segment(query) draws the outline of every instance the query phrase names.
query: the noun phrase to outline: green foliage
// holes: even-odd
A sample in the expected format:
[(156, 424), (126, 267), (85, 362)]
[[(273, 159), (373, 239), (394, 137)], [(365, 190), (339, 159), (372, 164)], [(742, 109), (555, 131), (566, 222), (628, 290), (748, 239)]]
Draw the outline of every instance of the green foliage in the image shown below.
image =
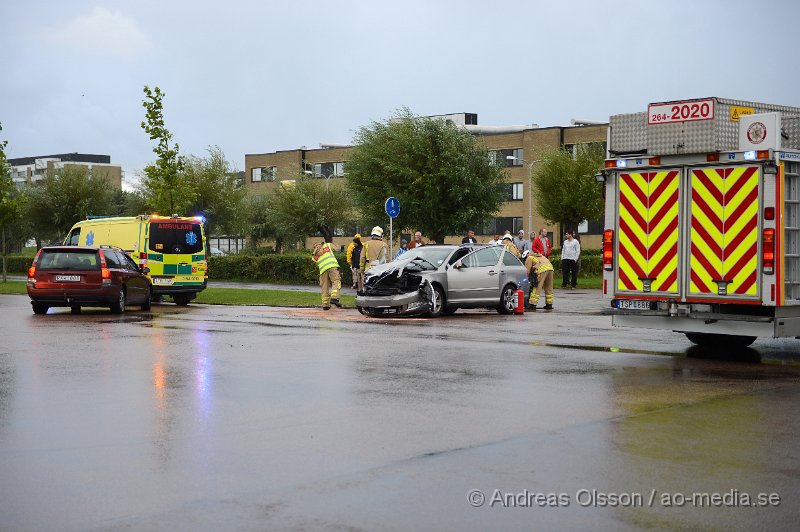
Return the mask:
[(16, 274), (27, 274), (27, 269), (31, 266), (34, 257), (30, 256), (9, 255), (6, 257), (7, 265), (7, 271)]
[(207, 235), (232, 234), (240, 234), (243, 229), (242, 217), (242, 210), (244, 205), (245, 189), (240, 186), (236, 172), (230, 165), (221, 149), (217, 146), (208, 148), (209, 157), (205, 158), (191, 156), (187, 158), (183, 175), (187, 182), (191, 184), (195, 192), (195, 200), (185, 215), (202, 215), (206, 217), (205, 231)]
[(275, 234), (288, 242), (301, 240), (320, 231), (327, 242), (332, 240), (334, 228), (343, 226), (351, 221), (354, 215), (349, 189), (338, 182), (316, 179), (300, 175), (292, 186), (282, 186), (275, 189), (267, 200), (268, 209), (266, 210), (268, 223), (274, 228)]
[(602, 167), (605, 153), (601, 144), (578, 145), (577, 155), (574, 159), (571, 152), (563, 149), (547, 151), (541, 154), (539, 163), (535, 168), (532, 179), (538, 212), (548, 221), (561, 223), (564, 229), (573, 229), (584, 220), (598, 219), (603, 213), (603, 203), (602, 188), (593, 177)]
[(183, 172), (185, 161), (179, 154), (179, 144), (170, 145), (173, 135), (165, 126), (163, 111), (163, 99), (165, 95), (157, 85), (152, 91), (146, 84), (143, 89), (146, 96), (142, 104), (146, 111), (146, 120), (141, 122), (141, 126), (149, 136), (151, 140), (157, 140), (157, 145), (152, 149), (158, 158), (154, 164), (146, 167), (143, 182), (143, 188), (148, 194), (148, 202), (153, 209), (162, 214), (182, 214), (188, 212), (196, 198), (196, 192)]
[(490, 160), (488, 149), (477, 141), (470, 133), (446, 121), (416, 117), (407, 109), (401, 109), (393, 119), (382, 122), (375, 122), (357, 131), (354, 141), (355, 145), (347, 162), (346, 175), (354, 196), (355, 204), (364, 213), (366, 220), (385, 225), (386, 215), (384, 209), (385, 200), (390, 196), (398, 197), (401, 205), (401, 211), (395, 226), (419, 230), (441, 243), (445, 235), (460, 234), (467, 228), (478, 226), (482, 221), (498, 212), (505, 201), (505, 169)]
[(244, 201), (244, 217), (246, 224), (242, 232), (246, 237), (247, 245), (245, 249), (246, 253), (255, 255), (262, 254), (258, 252), (259, 248), (259, 242), (268, 239), (276, 239), (276, 246), (279, 252), (283, 239), (279, 237), (277, 228), (273, 223), (273, 218), (270, 213), (270, 202), (267, 196), (258, 195), (249, 197)]
[[(259, 256), (247, 255), (231, 255), (220, 257), (210, 257), (209, 262), (210, 276), (211, 280), (246, 280), (273, 283), (306, 285), (319, 283), (319, 271), (309, 253), (288, 253), (286, 254), (272, 254)], [(343, 286), (350, 286), (352, 282), (352, 273), (347, 265), (345, 253), (334, 253), (340, 265), (340, 271)]]
[(73, 224), (91, 215), (106, 215), (112, 205), (114, 193), (105, 177), (94, 175), (91, 170), (83, 168), (66, 167), (49, 172), (44, 178), (28, 187), (27, 192), (28, 198), (25, 216), (32, 223), (34, 232), (40, 240), (51, 241), (61, 241)]

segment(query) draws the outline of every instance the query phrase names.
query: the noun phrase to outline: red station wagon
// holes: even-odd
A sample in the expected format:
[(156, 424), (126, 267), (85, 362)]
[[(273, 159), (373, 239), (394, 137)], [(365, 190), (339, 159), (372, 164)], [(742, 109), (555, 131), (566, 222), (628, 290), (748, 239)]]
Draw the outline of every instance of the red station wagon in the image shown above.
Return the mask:
[(82, 306), (108, 306), (113, 313), (123, 313), (127, 304), (141, 305), (142, 310), (150, 310), (152, 293), (151, 284), (144, 271), (121, 249), (110, 247), (53, 246), (40, 249), (28, 273), (27, 291), (35, 314), (46, 314), (50, 307), (71, 307), (73, 313), (79, 313)]

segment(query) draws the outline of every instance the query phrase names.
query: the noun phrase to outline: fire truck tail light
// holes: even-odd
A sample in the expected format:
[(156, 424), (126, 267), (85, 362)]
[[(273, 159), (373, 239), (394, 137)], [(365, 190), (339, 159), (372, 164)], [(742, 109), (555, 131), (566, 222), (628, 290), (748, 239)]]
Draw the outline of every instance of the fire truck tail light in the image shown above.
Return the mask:
[(617, 166), (615, 160), (605, 160), (604, 168), (614, 168)]
[(764, 210), (764, 219), (767, 220), (774, 220), (775, 216), (775, 208), (773, 207), (766, 207)]
[(659, 165), (661, 164), (661, 160), (660, 157), (650, 157), (648, 161), (649, 165), (654, 166)]
[(759, 159), (768, 159), (769, 157), (769, 151), (767, 150), (758, 150), (756, 154), (756, 158)]
[(708, 153), (706, 157), (708, 163), (709, 162), (718, 162), (719, 160), (719, 154), (717, 153)]
[(613, 258), (614, 236), (614, 231), (609, 229), (604, 231), (603, 238), (603, 269), (609, 271), (613, 269)]
[(763, 274), (774, 274), (775, 258), (775, 245), (774, 241), (775, 235), (775, 230), (771, 228), (768, 228), (763, 230), (763, 245), (762, 268)]

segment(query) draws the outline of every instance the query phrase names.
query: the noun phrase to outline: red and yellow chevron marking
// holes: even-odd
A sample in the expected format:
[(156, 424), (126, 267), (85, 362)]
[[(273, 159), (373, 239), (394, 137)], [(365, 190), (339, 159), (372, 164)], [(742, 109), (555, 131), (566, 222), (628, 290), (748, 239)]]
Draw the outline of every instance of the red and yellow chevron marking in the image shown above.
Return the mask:
[(760, 177), (758, 167), (721, 167), (715, 168), (693, 169), (691, 176), (691, 197), (690, 274), (689, 295), (718, 295), (718, 280), (728, 281), (727, 292), (729, 296), (757, 296), (759, 187)]
[(677, 292), (678, 286), (679, 188), (679, 171), (628, 173), (620, 174), (619, 189), (619, 247), (617, 287), (619, 291), (642, 291), (644, 286), (643, 279), (651, 279), (651, 292)]

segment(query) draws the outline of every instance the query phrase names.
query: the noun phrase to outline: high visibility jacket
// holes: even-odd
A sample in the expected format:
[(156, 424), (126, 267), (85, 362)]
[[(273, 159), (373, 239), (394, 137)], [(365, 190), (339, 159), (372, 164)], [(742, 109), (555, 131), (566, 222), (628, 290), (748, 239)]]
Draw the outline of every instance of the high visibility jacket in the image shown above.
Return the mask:
[(320, 250), (320, 255), (317, 257), (312, 255), (312, 259), (317, 263), (320, 275), (332, 268), (340, 268), (337, 260), (333, 253), (330, 243), (325, 243)]
[(508, 242), (504, 244), (505, 249), (510, 253), (519, 258), (520, 256), (520, 251), (518, 247), (512, 242)]
[(531, 253), (525, 261), (525, 266), (527, 274), (530, 275), (531, 271), (535, 270), (537, 274), (547, 271), (553, 271), (553, 266), (549, 259), (541, 255), (537, 256)]
[(369, 266), (371, 261), (388, 262), (392, 259), (389, 257), (388, 248), (386, 242), (379, 238), (373, 238), (365, 243), (362, 252), (360, 259), (360, 265), (362, 269), (367, 269)]

